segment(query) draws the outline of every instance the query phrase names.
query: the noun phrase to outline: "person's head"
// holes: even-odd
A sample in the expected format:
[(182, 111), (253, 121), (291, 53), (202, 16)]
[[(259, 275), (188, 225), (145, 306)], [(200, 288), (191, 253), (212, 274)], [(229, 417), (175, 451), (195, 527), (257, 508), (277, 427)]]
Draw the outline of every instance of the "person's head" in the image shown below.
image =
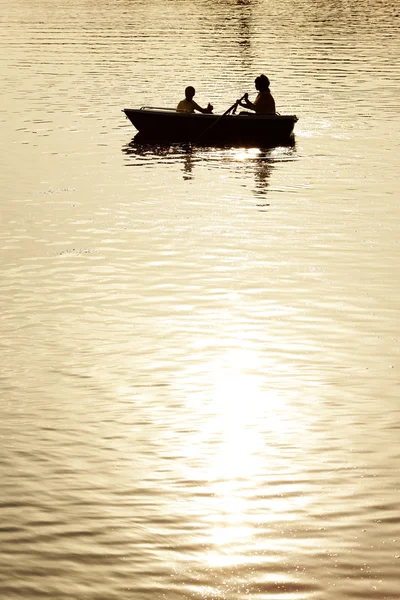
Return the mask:
[(190, 86), (187, 86), (185, 90), (185, 98), (188, 100), (192, 100), (195, 94), (195, 90), (194, 87)]
[(268, 77), (263, 74), (261, 75), (255, 79), (255, 86), (257, 90), (262, 92), (265, 91), (269, 90), (270, 81), (269, 81)]

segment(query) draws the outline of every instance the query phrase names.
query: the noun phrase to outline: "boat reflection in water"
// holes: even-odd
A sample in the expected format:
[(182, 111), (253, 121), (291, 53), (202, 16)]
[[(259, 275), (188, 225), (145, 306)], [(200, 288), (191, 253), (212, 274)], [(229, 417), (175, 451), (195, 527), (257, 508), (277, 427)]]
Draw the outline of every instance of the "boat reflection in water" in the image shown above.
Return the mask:
[[(294, 140), (291, 146), (281, 146), (272, 148), (238, 147), (227, 146), (223, 147), (204, 146), (194, 145), (190, 143), (171, 143), (167, 144), (143, 142), (136, 136), (129, 143), (123, 146), (122, 151), (128, 158), (127, 166), (137, 165), (154, 166), (180, 164), (183, 179), (189, 181), (194, 179), (196, 166), (202, 165), (219, 172), (226, 170), (229, 177), (238, 177), (242, 178), (250, 175), (254, 180), (255, 184), (253, 192), (256, 196), (265, 196), (269, 185), (269, 181), (276, 164), (296, 159), (296, 152)], [(258, 208), (265, 208), (269, 204), (258, 204)]]

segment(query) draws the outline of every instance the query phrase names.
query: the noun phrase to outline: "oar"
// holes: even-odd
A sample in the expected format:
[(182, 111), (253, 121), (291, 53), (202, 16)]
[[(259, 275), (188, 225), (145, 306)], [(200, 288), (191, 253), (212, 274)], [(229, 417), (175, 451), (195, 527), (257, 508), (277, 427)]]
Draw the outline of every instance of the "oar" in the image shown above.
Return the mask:
[(237, 107), (241, 101), (245, 98), (246, 94), (244, 94), (240, 99), (236, 100), (234, 104), (230, 107), (221, 115), (195, 139), (194, 143), (198, 142), (198, 141), (201, 137), (215, 126), (223, 117), (228, 115), (233, 109), (235, 113)]

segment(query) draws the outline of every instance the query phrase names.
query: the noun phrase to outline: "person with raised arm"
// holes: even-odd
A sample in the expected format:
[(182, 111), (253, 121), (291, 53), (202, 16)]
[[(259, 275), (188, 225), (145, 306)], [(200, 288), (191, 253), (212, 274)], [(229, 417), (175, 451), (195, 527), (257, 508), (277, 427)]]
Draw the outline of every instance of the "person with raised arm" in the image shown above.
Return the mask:
[(206, 108), (203, 108), (196, 103), (193, 99), (195, 93), (195, 89), (192, 85), (185, 88), (185, 98), (179, 102), (176, 111), (182, 111), (192, 113), (196, 111), (203, 113), (212, 113), (213, 107), (210, 102)]
[(258, 93), (254, 103), (249, 100), (247, 92), (244, 96), (244, 101), (240, 102), (240, 106), (254, 111), (258, 114), (276, 114), (275, 102), (269, 88), (270, 84), (269, 78), (263, 74), (255, 79), (255, 86)]

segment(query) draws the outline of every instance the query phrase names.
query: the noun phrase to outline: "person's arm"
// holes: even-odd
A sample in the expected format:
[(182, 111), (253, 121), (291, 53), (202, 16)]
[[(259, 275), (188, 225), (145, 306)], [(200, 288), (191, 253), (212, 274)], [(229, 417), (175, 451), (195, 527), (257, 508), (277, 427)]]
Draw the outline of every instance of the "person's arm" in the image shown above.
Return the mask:
[(211, 113), (213, 109), (213, 106), (209, 103), (206, 109), (199, 106), (196, 102), (193, 101), (193, 105), (194, 109), (202, 113)]
[(244, 97), (244, 102), (240, 102), (240, 106), (253, 110), (256, 110), (256, 108), (254, 104), (248, 99), (248, 94), (246, 93)]

